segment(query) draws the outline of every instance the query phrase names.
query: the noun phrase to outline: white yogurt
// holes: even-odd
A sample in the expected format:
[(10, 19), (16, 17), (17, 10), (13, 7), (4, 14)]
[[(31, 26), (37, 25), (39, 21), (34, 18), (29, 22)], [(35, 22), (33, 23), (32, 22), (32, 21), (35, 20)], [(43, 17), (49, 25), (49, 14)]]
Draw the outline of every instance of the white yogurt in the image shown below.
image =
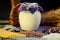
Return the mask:
[(41, 19), (41, 13), (38, 11), (37, 11), (33, 14), (32, 14), (28, 11), (20, 11), (19, 16), (19, 22), (22, 30), (29, 30), (29, 31), (33, 30), (37, 30), (39, 27)]

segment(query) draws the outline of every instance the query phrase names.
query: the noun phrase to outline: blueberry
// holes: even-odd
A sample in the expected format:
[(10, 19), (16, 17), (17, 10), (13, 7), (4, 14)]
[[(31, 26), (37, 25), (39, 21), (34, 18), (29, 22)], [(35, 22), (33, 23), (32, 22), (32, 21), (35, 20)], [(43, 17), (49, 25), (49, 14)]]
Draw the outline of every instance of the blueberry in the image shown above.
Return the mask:
[(29, 10), (32, 14), (37, 10), (35, 8), (29, 8)]
[(22, 11), (26, 10), (26, 7), (24, 6), (22, 6)]

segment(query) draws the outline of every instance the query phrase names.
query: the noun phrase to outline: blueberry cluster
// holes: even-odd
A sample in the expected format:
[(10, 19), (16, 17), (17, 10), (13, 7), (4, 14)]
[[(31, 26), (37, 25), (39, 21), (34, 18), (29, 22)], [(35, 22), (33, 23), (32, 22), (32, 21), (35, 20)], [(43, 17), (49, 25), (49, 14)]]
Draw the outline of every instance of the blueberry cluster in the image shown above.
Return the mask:
[(20, 11), (30, 11), (33, 15), (34, 11), (35, 13), (37, 9), (39, 11), (40, 6), (36, 3), (31, 3), (25, 2), (23, 3), (22, 3), (20, 7), (19, 6)]

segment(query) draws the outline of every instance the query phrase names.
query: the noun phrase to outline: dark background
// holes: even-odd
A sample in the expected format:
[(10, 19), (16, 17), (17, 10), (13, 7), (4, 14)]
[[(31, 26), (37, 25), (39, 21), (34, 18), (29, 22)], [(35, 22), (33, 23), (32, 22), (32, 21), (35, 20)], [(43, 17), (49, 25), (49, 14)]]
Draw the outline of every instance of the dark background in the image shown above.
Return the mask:
[[(40, 6), (42, 6), (45, 12), (53, 9), (58, 9), (56, 8), (60, 7), (60, 0), (21, 0), (21, 2), (35, 2), (39, 3)], [(5, 20), (9, 19), (9, 15), (11, 8), (11, 1), (9, 0), (0, 0), (0, 20)]]

